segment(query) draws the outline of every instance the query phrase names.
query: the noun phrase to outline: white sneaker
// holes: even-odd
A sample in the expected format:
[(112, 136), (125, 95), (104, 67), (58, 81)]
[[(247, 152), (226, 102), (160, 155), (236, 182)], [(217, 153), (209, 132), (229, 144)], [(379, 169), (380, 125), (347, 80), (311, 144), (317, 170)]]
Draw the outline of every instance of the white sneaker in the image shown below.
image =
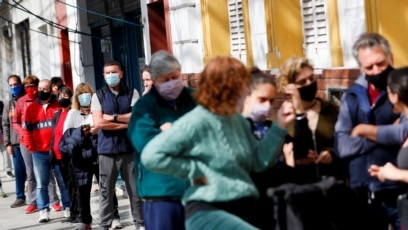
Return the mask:
[(64, 216), (65, 218), (69, 218), (70, 216), (70, 207), (69, 209), (68, 207), (64, 209)]
[(115, 220), (114, 218), (111, 225), (111, 229), (122, 229), (123, 227), (121, 224), (120, 220), (119, 218), (115, 218)]
[(41, 210), (40, 209), (40, 214), (39, 223), (44, 223), (49, 221), (49, 211), (45, 209)]

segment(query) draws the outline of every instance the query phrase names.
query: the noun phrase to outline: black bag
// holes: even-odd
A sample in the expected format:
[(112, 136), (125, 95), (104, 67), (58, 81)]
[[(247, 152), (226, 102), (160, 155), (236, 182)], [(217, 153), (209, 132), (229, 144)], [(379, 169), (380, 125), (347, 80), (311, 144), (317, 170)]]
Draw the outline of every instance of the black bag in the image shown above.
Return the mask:
[(408, 230), (408, 203), (407, 194), (403, 194), (399, 196), (398, 197), (397, 204), (398, 208), (398, 212), (400, 217), (401, 225), (401, 229), (404, 230)]
[(284, 184), (274, 188), (268, 188), (267, 194), (275, 200), (275, 216), (277, 223), (277, 230), (337, 230), (364, 229), (364, 221), (361, 217), (362, 210), (362, 206), (358, 205), (357, 197), (353, 190), (348, 187), (345, 183), (337, 181), (334, 177), (328, 177), (316, 183), (300, 185), (291, 183)]

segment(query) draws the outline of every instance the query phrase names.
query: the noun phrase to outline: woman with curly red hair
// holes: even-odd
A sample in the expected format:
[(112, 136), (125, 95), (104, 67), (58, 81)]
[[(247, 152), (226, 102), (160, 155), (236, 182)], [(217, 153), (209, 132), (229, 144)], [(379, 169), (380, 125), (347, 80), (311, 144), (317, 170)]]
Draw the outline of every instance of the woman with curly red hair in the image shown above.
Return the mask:
[(192, 181), (192, 186), (187, 189), (182, 200), (185, 207), (186, 218), (185, 216), (186, 229), (236, 229), (239, 225), (240, 229), (257, 229), (245, 221), (248, 216), (248, 211), (259, 194), (249, 175), (249, 171), (261, 171), (266, 169), (279, 155), (287, 133), (285, 127), (294, 119), (294, 113), (290, 103), (284, 103), (277, 116), (277, 120), (271, 127), (265, 138), (259, 141), (253, 135), (248, 121), (236, 110), (237, 104), (242, 103), (250, 77), (249, 71), (239, 60), (229, 57), (217, 57), (208, 63), (201, 75), (197, 85), (196, 98), (198, 106), (175, 122), (171, 128), (159, 134), (147, 144), (142, 153), (141, 159), (145, 166), (156, 172), (169, 174)]

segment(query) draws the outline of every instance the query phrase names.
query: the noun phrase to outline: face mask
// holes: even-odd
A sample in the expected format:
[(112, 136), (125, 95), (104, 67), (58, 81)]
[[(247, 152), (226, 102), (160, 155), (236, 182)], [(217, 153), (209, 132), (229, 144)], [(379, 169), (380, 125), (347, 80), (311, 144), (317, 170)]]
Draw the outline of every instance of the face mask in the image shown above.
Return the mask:
[(16, 85), (15, 87), (11, 88), (10, 89), (11, 94), (14, 96), (18, 96), (20, 94), (22, 87), (22, 85), (20, 84)]
[(63, 108), (69, 107), (71, 104), (71, 100), (67, 98), (61, 98), (60, 100), (59, 98), (59, 102), (58, 100), (60, 106)]
[(314, 82), (307, 86), (302, 87), (298, 89), (298, 90), (300, 94), (301, 99), (305, 101), (313, 101), (314, 97), (315, 98), (317, 90), (317, 81), (314, 81)]
[(374, 75), (370, 75), (366, 74), (365, 79), (370, 83), (374, 85), (376, 89), (377, 88), (380, 89), (385, 90), (387, 85), (387, 79), (390, 72), (394, 69), (393, 67), (389, 65), (385, 70), (378, 74)]
[(267, 105), (258, 104), (254, 104), (251, 111), (250, 116), (251, 119), (256, 123), (261, 123), (265, 121), (268, 117), (270, 113), (271, 109), (271, 106)]
[(78, 98), (80, 106), (89, 106), (91, 102), (91, 94), (89, 93), (83, 93), (79, 95)]
[(37, 96), (38, 88), (34, 87), (29, 87), (25, 89), (28, 97), (31, 99), (35, 99)]
[(47, 101), (49, 98), (50, 100), (51, 92), (49, 92), (39, 91), (38, 94), (39, 99), (43, 101)]
[(181, 78), (176, 79), (172, 80), (162, 83), (158, 84), (158, 91), (161, 96), (162, 97), (166, 100), (172, 101), (176, 100), (182, 91), (184, 87), (183, 82)]
[(119, 74), (117, 73), (109, 73), (111, 74), (106, 74), (105, 80), (108, 86), (112, 87), (117, 86), (120, 81)]

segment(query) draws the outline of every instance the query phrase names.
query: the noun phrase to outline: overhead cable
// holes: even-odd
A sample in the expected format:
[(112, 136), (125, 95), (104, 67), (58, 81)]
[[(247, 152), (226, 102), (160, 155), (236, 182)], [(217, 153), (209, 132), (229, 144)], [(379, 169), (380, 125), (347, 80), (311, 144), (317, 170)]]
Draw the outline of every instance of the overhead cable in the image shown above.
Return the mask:
[[(49, 34), (45, 32), (40, 31), (29, 28), (28, 29), (28, 30), (42, 34), (43, 34), (50, 37), (57, 38), (61, 40), (65, 40), (70, 42), (80, 44), (80, 42), (74, 41), (68, 39), (53, 35)], [(6, 21), (12, 24), (17, 25), (19, 24), (15, 23), (8, 19), (0, 15), (0, 19), (1, 18)]]

